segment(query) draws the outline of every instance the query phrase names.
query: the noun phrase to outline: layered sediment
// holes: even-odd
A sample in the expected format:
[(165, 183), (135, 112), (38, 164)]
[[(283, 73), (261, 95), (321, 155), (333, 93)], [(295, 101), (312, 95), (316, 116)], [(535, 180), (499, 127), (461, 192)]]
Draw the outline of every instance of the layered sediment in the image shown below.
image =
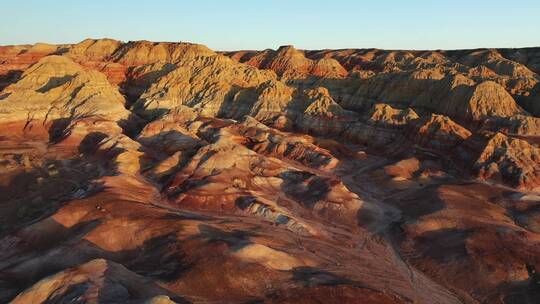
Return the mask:
[(539, 227), (540, 177), (540, 52), (538, 48), (443, 51), (400, 51), (365, 49), (308, 51), (284, 45), (276, 50), (219, 52), (194, 43), (124, 42), (108, 39), (87, 39), (77, 44), (0, 46), (0, 302), (27, 303), (85, 302), (94, 303), (317, 303), (536, 303), (540, 298), (537, 273), (540, 269)]

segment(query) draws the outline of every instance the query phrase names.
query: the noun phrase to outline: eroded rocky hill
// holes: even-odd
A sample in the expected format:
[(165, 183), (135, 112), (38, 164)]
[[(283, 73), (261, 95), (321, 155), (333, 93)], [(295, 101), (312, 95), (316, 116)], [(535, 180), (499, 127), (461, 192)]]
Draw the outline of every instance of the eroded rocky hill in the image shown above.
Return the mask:
[(108, 39), (88, 40), (72, 45), (42, 45), (0, 46), (0, 302), (27, 303), (536, 303), (540, 302), (540, 122), (540, 48), (443, 51), (396, 51), (364, 49), (305, 51), (286, 45), (275, 50), (220, 52), (192, 43), (122, 42)]

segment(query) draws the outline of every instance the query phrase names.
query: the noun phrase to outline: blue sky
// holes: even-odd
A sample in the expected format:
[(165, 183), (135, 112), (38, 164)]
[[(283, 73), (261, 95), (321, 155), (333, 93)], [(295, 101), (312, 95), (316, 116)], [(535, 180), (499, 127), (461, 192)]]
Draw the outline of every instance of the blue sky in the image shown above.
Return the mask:
[(234, 0), (220, 1), (202, 0), (186, 1), (160, 0), (148, 1), (126, 0), (57, 0), (53, 1), (21, 0), (3, 0), (0, 6), (2, 13), (0, 20), (0, 45), (42, 42), (57, 43), (74, 43), (86, 38), (100, 38), (107, 37), (121, 40), (186, 41), (201, 43), (217, 50), (255, 49), (276, 48), (281, 45), (291, 44), (304, 49), (339, 48), (433, 49), (455, 49), (459, 48), (540, 46), (540, 1), (536, 0), (452, 0), (397, 0), (391, 1), (331, 0), (271, 0), (261, 1)]

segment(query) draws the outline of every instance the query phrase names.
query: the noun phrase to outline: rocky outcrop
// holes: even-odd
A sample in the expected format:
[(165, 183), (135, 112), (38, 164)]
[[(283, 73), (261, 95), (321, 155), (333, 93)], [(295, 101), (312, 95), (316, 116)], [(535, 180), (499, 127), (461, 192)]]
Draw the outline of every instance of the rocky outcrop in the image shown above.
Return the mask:
[(69, 118), (98, 116), (114, 120), (126, 118), (130, 114), (124, 107), (124, 99), (115, 87), (109, 84), (105, 75), (93, 70), (86, 70), (65, 56), (46, 56), (23, 73), (20, 80), (4, 89), (3, 93), (7, 95), (2, 101), (0, 110), (3, 116), (2, 120), (6, 122), (16, 120), (23, 120), (29, 117), (40, 122), (49, 121), (60, 118)]
[[(106, 302), (121, 302), (139, 300), (150, 300), (154, 303), (174, 303), (168, 298), (173, 295), (164, 289), (144, 278), (130, 271), (123, 266), (113, 262), (100, 259), (96, 259), (75, 268), (68, 269), (48, 277), (38, 282), (34, 285), (17, 296), (11, 303), (43, 303), (51, 300), (60, 301), (70, 301), (75, 298), (82, 301), (95, 302), (93, 301)], [(158, 296), (169, 299), (169, 302), (155, 302)]]
[(475, 164), (475, 169), (479, 171), (479, 176), (484, 179), (506, 182), (519, 189), (529, 189), (531, 190), (538, 189), (538, 184), (540, 180), (540, 149), (523, 140), (508, 137), (500, 133), (497, 133), (490, 138)]
[(369, 112), (367, 122), (372, 125), (391, 126), (402, 126), (406, 125), (419, 118), (419, 117), (415, 111), (409, 108), (405, 110), (394, 109), (390, 105), (379, 103), (380, 104), (375, 104)]
[(101, 128), (97, 126), (103, 121), (126, 122), (131, 114), (124, 107), (125, 100), (115, 87), (108, 82), (106, 76), (94, 70), (86, 70), (65, 56), (48, 56), (43, 58), (23, 73), (20, 80), (4, 89), (5, 97), (0, 104), (0, 119), (3, 124), (9, 124), (12, 132), (21, 134), (28, 133), (48, 133), (50, 142), (56, 142), (68, 136), (79, 120), (93, 121), (85, 125), (90, 127), (87, 132)]
[(173, 63), (188, 58), (192, 58), (200, 56), (206, 57), (216, 55), (213, 51), (203, 45), (188, 43), (158, 43), (147, 41), (133, 41), (121, 45), (111, 56), (111, 61), (131, 66), (138, 65), (165, 62)]
[(87, 39), (80, 42), (69, 47), (64, 55), (69, 57), (78, 62), (91, 61), (103, 61), (108, 59), (122, 44), (120, 41), (109, 39)]
[(138, 136), (138, 141), (143, 145), (150, 147), (166, 154), (170, 155), (178, 151), (194, 149), (202, 145), (202, 140), (195, 134), (197, 133), (183, 126), (181, 122), (187, 122), (194, 118), (193, 117), (194, 113), (185, 110), (178, 113), (170, 113), (158, 120), (147, 124)]
[(271, 50), (266, 50), (257, 54), (248, 54), (248, 56), (244, 53), (237, 54), (233, 52), (228, 54), (232, 58), (239, 61), (256, 67), (260, 69), (270, 69), (275, 71), (278, 75), (284, 79), (292, 79), (305, 78), (309, 76), (325, 77), (330, 78), (341, 78), (347, 76), (348, 72), (340, 64), (337, 60), (330, 58), (323, 58), (316, 60), (306, 58), (303, 52), (296, 49), (292, 46), (282, 46), (275, 51)]
[(346, 114), (344, 109), (337, 103), (333, 99), (330, 95), (327, 89), (319, 87), (315, 89), (307, 91), (306, 94), (308, 98), (313, 101), (308, 105), (304, 113), (308, 115), (318, 116), (318, 115), (327, 117), (329, 118), (342, 116)]
[(479, 120), (483, 118), (495, 116), (496, 117), (508, 117), (524, 113), (518, 106), (510, 94), (501, 86), (493, 82), (485, 81), (475, 87), (469, 100), (464, 108), (456, 108), (454, 113), (447, 113), (455, 117), (459, 117), (458, 111), (465, 111), (466, 117), (469, 117), (474, 120)]
[(472, 135), (470, 131), (456, 123), (446, 116), (431, 114), (431, 115), (421, 120), (414, 126), (414, 130), (412, 133), (413, 141), (422, 146), (442, 151), (446, 151), (460, 144)]
[(60, 46), (42, 43), (38, 43), (34, 45), (8, 46), (0, 46), (0, 77), (10, 76), (9, 73), (20, 73), (43, 57), (57, 52), (63, 46)]
[(235, 106), (243, 107), (247, 105), (235, 102), (235, 98), (241, 98), (242, 89), (254, 88), (262, 83), (275, 77), (273, 73), (262, 71), (247, 65), (236, 63), (223, 55), (213, 55), (211, 56), (199, 56), (195, 58), (183, 58), (175, 64), (176, 68), (160, 78), (145, 91), (135, 105), (136, 109), (140, 109), (146, 111), (172, 108), (179, 105), (185, 105), (198, 110), (204, 115), (215, 116), (221, 114), (223, 108)]

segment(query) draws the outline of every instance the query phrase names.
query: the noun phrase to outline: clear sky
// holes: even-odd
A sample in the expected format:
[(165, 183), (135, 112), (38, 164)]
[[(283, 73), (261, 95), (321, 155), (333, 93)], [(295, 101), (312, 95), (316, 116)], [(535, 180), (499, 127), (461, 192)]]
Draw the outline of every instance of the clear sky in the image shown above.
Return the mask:
[(281, 45), (291, 44), (304, 49), (339, 48), (434, 49), (455, 49), (459, 48), (540, 46), (540, 0), (370, 0), (287, 0), (228, 0), (224, 1), (198, 0), (187, 1), (159, 0), (150, 1), (128, 0), (2, 0), (0, 6), (2, 13), (0, 19), (0, 45), (42, 42), (57, 43), (75, 43), (87, 38), (100, 38), (107, 37), (121, 40), (184, 41), (202, 43), (216, 50), (258, 49), (275, 48)]

